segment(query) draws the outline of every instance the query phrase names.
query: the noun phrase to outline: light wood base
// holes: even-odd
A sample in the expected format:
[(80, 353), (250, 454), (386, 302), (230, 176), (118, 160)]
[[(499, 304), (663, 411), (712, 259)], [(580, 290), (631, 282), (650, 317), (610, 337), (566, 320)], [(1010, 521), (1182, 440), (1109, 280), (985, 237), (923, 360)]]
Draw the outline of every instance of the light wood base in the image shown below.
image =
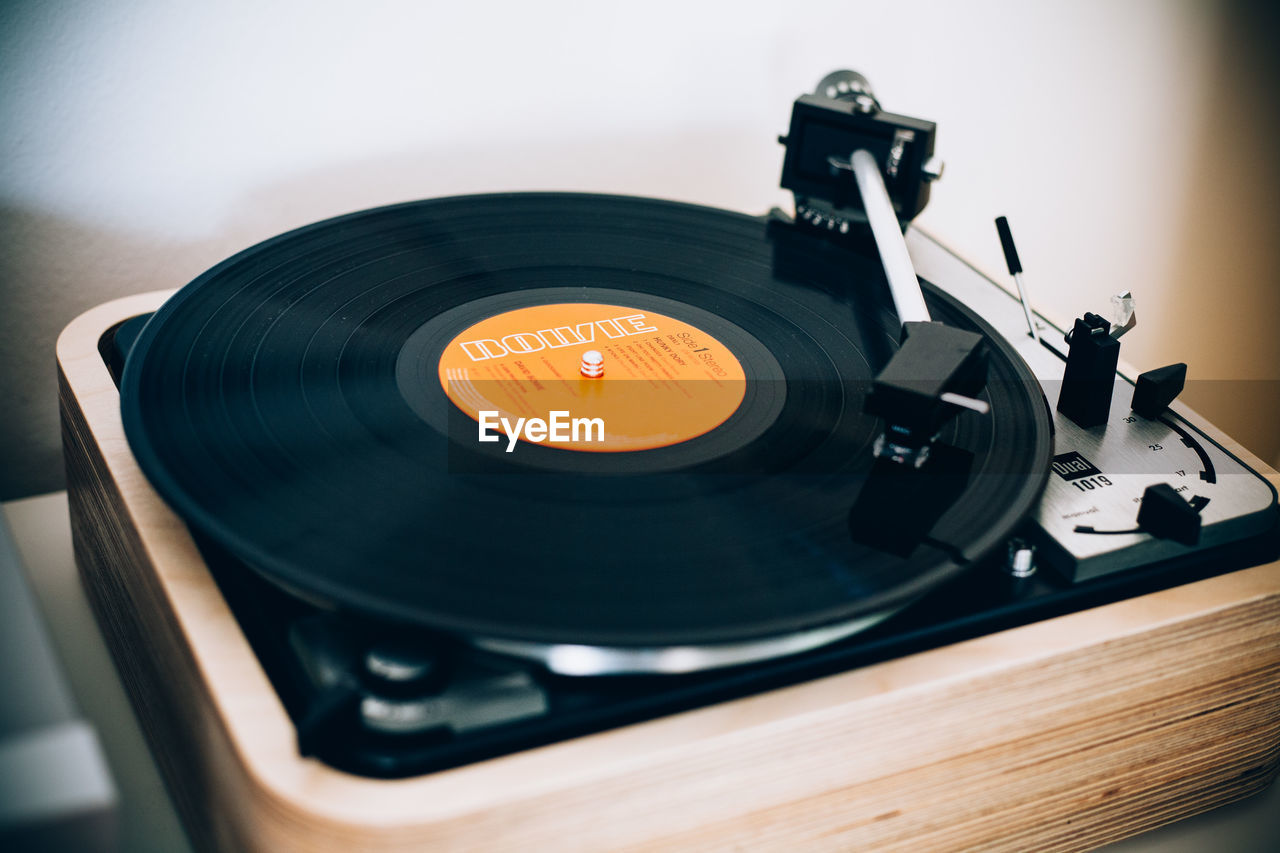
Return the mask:
[[(117, 393), (97, 351), (99, 337), (116, 322), (156, 308), (169, 293), (151, 293), (105, 304), (74, 320), (58, 342), (63, 425), (76, 556), (86, 587), (159, 763), (197, 847), (231, 850), (601, 849), (1085, 849), (1250, 795), (1268, 785), (1280, 766), (1280, 563), (1265, 565), (763, 694), (413, 779), (383, 782), (347, 775), (296, 754), (292, 725), (182, 524), (153, 491), (131, 457), (120, 423)], [(1212, 430), (1214, 437), (1277, 482), (1277, 474)]]

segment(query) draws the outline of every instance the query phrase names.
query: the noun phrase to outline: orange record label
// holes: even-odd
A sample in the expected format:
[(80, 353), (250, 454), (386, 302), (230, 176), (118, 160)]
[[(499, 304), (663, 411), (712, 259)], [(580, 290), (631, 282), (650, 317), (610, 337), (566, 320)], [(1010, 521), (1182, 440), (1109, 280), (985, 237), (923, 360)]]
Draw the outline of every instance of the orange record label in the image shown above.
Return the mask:
[(549, 420), (556, 411), (571, 419), (600, 419), (602, 429), (560, 430), (559, 440), (521, 435), (520, 440), (583, 451), (618, 452), (666, 447), (703, 435), (729, 419), (745, 397), (745, 374), (739, 362), (724, 344), (701, 329), (658, 312), (617, 305), (593, 303), (561, 303), (520, 308), (495, 315), (465, 329), (448, 344), (439, 361), (439, 380), (450, 401), (479, 423), (484, 411), (514, 423), (517, 418)]

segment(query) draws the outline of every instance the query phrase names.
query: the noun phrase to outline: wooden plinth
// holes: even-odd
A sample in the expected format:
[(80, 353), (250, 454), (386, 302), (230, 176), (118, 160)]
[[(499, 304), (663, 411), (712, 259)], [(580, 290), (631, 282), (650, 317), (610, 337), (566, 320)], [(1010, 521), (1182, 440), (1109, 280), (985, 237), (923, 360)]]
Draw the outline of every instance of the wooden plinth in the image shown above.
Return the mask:
[[(369, 780), (297, 756), (291, 723), (181, 522), (150, 488), (131, 455), (121, 428), (117, 392), (96, 347), (104, 332), (122, 319), (156, 309), (169, 294), (161, 291), (107, 303), (74, 320), (58, 341), (63, 426), (75, 551), (84, 583), (159, 764), (197, 846), (222, 850), (494, 849), (527, 851), (613, 848), (635, 850), (767, 849), (806, 850), (1082, 849), (1115, 840), (1254, 793), (1268, 785), (1280, 765), (1280, 562), (1261, 566), (735, 701), (408, 780)], [(1277, 474), (1207, 426), (1215, 438), (1277, 483)]]

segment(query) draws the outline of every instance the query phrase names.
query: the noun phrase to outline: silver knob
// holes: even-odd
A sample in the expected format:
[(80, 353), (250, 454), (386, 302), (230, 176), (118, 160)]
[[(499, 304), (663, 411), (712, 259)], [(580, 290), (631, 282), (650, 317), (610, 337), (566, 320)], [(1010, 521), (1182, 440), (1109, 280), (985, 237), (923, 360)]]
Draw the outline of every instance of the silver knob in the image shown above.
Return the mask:
[(1027, 578), (1035, 574), (1037, 567), (1035, 559), (1035, 548), (1019, 538), (1015, 538), (1009, 541), (1006, 569), (1010, 575), (1016, 578)]
[(943, 173), (945, 164), (940, 158), (933, 156), (928, 159), (921, 167), (922, 177), (927, 182), (932, 182), (940, 179)]
[(859, 112), (870, 113), (877, 111), (879, 106), (868, 80), (861, 74), (848, 70), (838, 70), (827, 75), (820, 81), (815, 89), (815, 94), (822, 95), (835, 100), (851, 101)]

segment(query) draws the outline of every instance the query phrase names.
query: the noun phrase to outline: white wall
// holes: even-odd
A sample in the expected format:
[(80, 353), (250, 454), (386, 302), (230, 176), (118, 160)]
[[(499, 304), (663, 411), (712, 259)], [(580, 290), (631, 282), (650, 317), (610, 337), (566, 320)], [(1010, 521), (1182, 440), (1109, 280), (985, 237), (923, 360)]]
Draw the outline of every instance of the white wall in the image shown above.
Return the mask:
[[(1177, 332), (1185, 317), (1218, 317), (1225, 328), (1238, 328), (1212, 289), (1175, 288), (1184, 266), (1187, 220), (1223, 50), (1221, 17), (1203, 4), (1165, 0), (929, 3), (600, 2), (366, 3), (308, 2), (189, 4), (150, 0), (130, 3), (9, 4), (0, 15), (0, 350), (0, 395), (16, 404), (0, 428), (0, 497), (55, 487), (56, 435), (51, 346), (57, 330), (84, 308), (125, 293), (179, 285), (234, 250), (293, 226), (361, 207), (424, 196), (509, 189), (583, 189), (662, 196), (757, 212), (787, 200), (777, 188), (780, 146), (793, 98), (834, 67), (853, 67), (869, 76), (886, 108), (938, 120), (946, 173), (919, 223), (990, 273), (1004, 273), (991, 219), (1008, 214), (1041, 309), (1059, 319), (1104, 306), (1110, 293), (1130, 287), (1139, 298), (1140, 329), (1126, 339), (1126, 356), (1143, 368), (1185, 357)], [(1212, 362), (1221, 377), (1277, 378), (1276, 364)]]

